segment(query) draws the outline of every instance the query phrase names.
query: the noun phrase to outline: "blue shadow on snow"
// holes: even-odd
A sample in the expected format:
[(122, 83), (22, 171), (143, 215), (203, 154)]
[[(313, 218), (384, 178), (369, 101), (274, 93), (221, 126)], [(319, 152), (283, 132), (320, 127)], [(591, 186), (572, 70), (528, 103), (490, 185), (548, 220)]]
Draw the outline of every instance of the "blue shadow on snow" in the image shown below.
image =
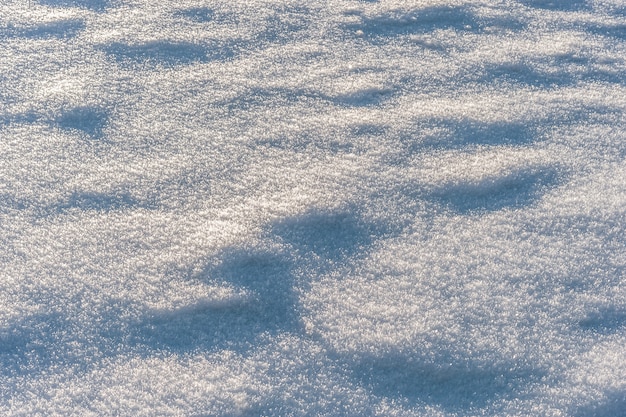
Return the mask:
[(133, 344), (143, 346), (147, 349), (185, 352), (201, 349), (210, 350), (227, 348), (242, 351), (252, 348), (256, 340), (261, 334), (294, 333), (301, 332), (300, 312), (298, 290), (306, 286), (298, 272), (302, 267), (320, 271), (334, 267), (335, 262), (344, 261), (365, 251), (371, 242), (369, 227), (354, 213), (344, 211), (338, 212), (313, 211), (273, 223), (266, 230), (265, 239), (280, 244), (281, 250), (269, 250), (262, 247), (231, 248), (221, 252), (218, 263), (207, 266), (198, 279), (206, 280), (213, 283), (222, 283), (246, 295), (229, 300), (204, 301), (173, 310), (162, 311), (158, 310), (147, 311), (142, 319), (130, 326)]
[(613, 390), (603, 393), (606, 398), (596, 401), (598, 402), (577, 407), (569, 414), (575, 417), (626, 417), (626, 391), (622, 390)]
[(209, 22), (213, 20), (215, 15), (214, 11), (207, 7), (193, 7), (176, 12), (175, 15), (176, 16), (182, 17), (194, 22), (203, 23)]
[(549, 167), (541, 170), (522, 170), (495, 177), (490, 177), (478, 182), (462, 182), (440, 188), (430, 195), (431, 199), (461, 214), (469, 214), (475, 212), (495, 211), (505, 209), (516, 209), (525, 207), (533, 204), (541, 197), (546, 190), (555, 186), (560, 182), (559, 173), (554, 169)]
[(40, 4), (48, 6), (57, 7), (65, 7), (63, 8), (72, 7), (85, 8), (92, 11), (99, 12), (104, 12), (108, 8), (109, 8), (112, 2), (111, 0), (38, 0)]
[(496, 146), (501, 145), (512, 146), (516, 146), (528, 144), (532, 142), (537, 138), (533, 128), (528, 123), (500, 121), (494, 122), (483, 122), (471, 120), (465, 121), (442, 120), (431, 123), (441, 128), (444, 133), (435, 137), (431, 137), (420, 143), (420, 147), (430, 147), (451, 149), (452, 148), (460, 148), (473, 145), (479, 145)]
[(520, 3), (524, 5), (529, 7), (547, 10), (558, 11), (577, 11), (590, 10), (592, 6), (587, 0), (521, 0)]
[(309, 26), (312, 13), (307, 7), (301, 6), (283, 6), (275, 9), (273, 14), (268, 17), (264, 23), (265, 27), (256, 37), (256, 40), (272, 43), (284, 44), (292, 40), (296, 39), (304, 33)]
[(626, 308), (606, 307), (592, 312), (579, 322), (579, 326), (584, 330), (593, 331), (599, 333), (615, 333), (626, 326)]
[(607, 24), (603, 25), (599, 24), (592, 24), (588, 29), (589, 32), (595, 35), (599, 35), (620, 40), (626, 40), (626, 24)]
[(137, 206), (138, 202), (133, 199), (128, 193), (121, 193), (111, 194), (88, 192), (84, 193), (74, 192), (67, 201), (56, 206), (56, 211), (60, 212), (64, 212), (70, 209), (78, 209), (84, 211), (88, 211), (107, 212), (126, 209)]
[(490, 83), (498, 81), (527, 86), (541, 88), (561, 87), (571, 85), (577, 81), (576, 76), (564, 70), (560, 70), (552, 72), (542, 71), (525, 63), (502, 63), (486, 67), (484, 75), (479, 81)]
[(101, 139), (103, 136), (103, 131), (109, 119), (108, 113), (104, 110), (96, 107), (83, 106), (85, 107), (77, 107), (63, 112), (55, 121), (58, 126), (62, 129), (79, 131), (94, 139)]
[(85, 25), (84, 21), (76, 19), (71, 20), (62, 20), (42, 23), (34, 26), (26, 27), (11, 27), (4, 30), (5, 35), (9, 37), (14, 37), (40, 40), (45, 39), (67, 39), (76, 37), (79, 33), (85, 29)]
[(381, 357), (363, 358), (348, 361), (355, 379), (376, 395), (394, 399), (406, 400), (410, 403), (424, 403), (436, 405), (450, 412), (474, 410), (486, 407), (495, 401), (508, 398), (515, 394), (519, 388), (537, 379), (541, 372), (530, 369), (523, 369), (513, 363), (494, 365), (483, 363), (474, 363), (470, 360), (461, 360), (451, 357), (445, 359), (445, 346), (437, 352), (443, 356), (435, 360), (394, 354)]
[(132, 69), (139, 65), (145, 65), (151, 67), (172, 67), (227, 59), (233, 56), (233, 52), (227, 48), (223, 48), (218, 46), (211, 48), (196, 44), (187, 42), (173, 42), (162, 40), (164, 41), (154, 41), (136, 45), (121, 43), (114, 43), (104, 46), (105, 53), (114, 59), (119, 65)]
[(362, 31), (364, 36), (371, 40), (393, 37), (404, 35), (428, 33), (440, 29), (451, 29), (461, 31), (476, 31), (480, 28), (478, 21), (474, 14), (462, 7), (437, 6), (414, 10), (408, 14), (384, 15), (373, 17), (362, 17), (362, 22), (357, 24), (351, 24), (344, 26), (349, 30), (353, 32), (358, 30)]
[(11, 322), (0, 328), (0, 374), (7, 375), (23, 375), (27, 373), (31, 375), (36, 375), (53, 366), (59, 366), (77, 360), (67, 348), (67, 339), (71, 339), (77, 329), (72, 327), (71, 321), (66, 317), (58, 313), (44, 313), (28, 316)]

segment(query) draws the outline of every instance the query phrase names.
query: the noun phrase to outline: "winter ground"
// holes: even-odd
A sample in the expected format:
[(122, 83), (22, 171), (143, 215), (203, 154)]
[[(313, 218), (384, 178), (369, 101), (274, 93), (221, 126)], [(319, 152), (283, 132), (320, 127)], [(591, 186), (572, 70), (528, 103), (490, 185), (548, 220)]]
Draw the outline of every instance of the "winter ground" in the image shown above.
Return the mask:
[(0, 416), (320, 416), (626, 416), (626, 4), (621, 0), (382, 1), (307, 0), (1, 0), (0, 15)]

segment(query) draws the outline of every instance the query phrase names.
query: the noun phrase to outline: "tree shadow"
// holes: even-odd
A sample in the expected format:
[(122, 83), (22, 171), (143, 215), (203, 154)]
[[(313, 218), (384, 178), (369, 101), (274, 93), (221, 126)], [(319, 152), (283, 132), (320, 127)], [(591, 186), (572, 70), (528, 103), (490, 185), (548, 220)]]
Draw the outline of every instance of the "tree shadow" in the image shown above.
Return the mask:
[(538, 170), (520, 170), (498, 176), (489, 177), (477, 182), (460, 182), (439, 188), (431, 193), (430, 198), (449, 209), (462, 214), (470, 214), (476, 212), (488, 212), (506, 209), (519, 209), (533, 204), (544, 194), (546, 190), (555, 186), (560, 182), (560, 176), (557, 170), (551, 167)]

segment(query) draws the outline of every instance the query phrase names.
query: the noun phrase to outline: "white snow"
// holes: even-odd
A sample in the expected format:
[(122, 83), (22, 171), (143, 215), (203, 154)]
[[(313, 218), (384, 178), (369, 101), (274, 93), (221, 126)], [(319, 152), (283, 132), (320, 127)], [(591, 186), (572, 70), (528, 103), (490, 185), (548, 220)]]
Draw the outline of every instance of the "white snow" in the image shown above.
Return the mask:
[(329, 0), (2, 0), (0, 6), (0, 414), (4, 416), (320, 416), (626, 416), (626, 6), (622, 0)]

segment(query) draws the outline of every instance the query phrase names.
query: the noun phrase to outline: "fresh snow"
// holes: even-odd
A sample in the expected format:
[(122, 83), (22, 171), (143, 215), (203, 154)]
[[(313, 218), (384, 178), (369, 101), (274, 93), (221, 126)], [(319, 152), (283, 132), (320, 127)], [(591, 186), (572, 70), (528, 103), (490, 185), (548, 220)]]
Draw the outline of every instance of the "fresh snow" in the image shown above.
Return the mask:
[(1, 0), (0, 9), (0, 416), (626, 416), (626, 4), (621, 0), (158, 0)]

